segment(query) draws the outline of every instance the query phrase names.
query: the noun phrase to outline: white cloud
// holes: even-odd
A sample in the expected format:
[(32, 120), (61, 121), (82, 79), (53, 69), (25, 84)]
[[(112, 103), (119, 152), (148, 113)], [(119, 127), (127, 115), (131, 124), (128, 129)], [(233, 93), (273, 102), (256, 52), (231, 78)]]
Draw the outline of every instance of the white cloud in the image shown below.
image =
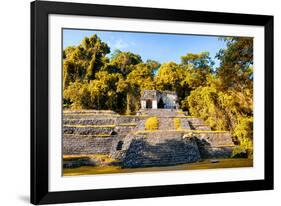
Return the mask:
[(125, 49), (129, 47), (129, 43), (128, 43), (121, 39), (118, 39), (113, 45), (115, 48), (120, 49)]

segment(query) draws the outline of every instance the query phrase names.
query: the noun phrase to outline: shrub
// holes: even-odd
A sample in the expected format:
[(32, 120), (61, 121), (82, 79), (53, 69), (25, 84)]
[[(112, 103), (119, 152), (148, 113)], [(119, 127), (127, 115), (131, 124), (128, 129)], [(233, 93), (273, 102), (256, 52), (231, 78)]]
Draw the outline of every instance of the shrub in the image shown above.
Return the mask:
[(243, 148), (241, 146), (237, 146), (233, 149), (232, 153), (232, 157), (235, 158), (244, 158), (248, 157), (247, 151)]
[(180, 118), (174, 118), (174, 125), (175, 129), (178, 129), (176, 130), (181, 129), (181, 122)]
[(157, 117), (151, 117), (147, 119), (145, 123), (145, 129), (148, 130), (156, 130), (158, 129), (158, 125), (159, 125)]
[(238, 123), (234, 129), (233, 133), (236, 138), (238, 139), (239, 143), (239, 147), (245, 151), (246, 151), (248, 157), (252, 158), (253, 156), (253, 117), (245, 117), (242, 116), (238, 117)]

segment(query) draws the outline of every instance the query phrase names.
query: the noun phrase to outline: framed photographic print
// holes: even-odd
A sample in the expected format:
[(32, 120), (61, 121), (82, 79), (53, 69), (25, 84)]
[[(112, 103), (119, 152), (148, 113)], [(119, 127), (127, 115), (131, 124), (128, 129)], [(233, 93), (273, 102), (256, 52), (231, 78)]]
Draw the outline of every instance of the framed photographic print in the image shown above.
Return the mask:
[(43, 204), (169, 196), (263, 190), (273, 189), (273, 16), (130, 7), (56, 2), (35, 1), (31, 3), (31, 203), (36, 204)]

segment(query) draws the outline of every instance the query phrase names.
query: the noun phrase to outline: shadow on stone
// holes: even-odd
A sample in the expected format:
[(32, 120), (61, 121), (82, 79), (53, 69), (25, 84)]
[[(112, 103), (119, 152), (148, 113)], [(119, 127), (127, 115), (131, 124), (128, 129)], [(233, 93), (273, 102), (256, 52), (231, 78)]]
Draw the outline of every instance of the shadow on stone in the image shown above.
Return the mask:
[(212, 146), (206, 139), (202, 139), (196, 138), (196, 140), (200, 153), (201, 158), (207, 158), (205, 159), (214, 158), (230, 158), (232, 154), (232, 147), (220, 147)]
[(144, 139), (134, 139), (131, 143), (122, 160), (122, 167), (125, 168), (148, 167), (155, 166), (165, 166), (181, 164), (199, 161), (201, 159), (197, 144), (194, 138), (187, 139), (183, 139), (179, 140), (173, 139), (165, 140), (164, 142), (153, 144), (150, 143)]

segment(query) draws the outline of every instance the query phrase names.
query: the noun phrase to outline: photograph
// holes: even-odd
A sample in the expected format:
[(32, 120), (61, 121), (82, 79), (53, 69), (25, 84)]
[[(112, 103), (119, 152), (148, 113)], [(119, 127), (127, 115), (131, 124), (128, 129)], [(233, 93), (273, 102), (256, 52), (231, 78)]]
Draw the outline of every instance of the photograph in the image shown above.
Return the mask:
[(273, 67), (274, 39), (274, 16), (248, 12), (236, 13), (227, 10), (215, 11), (208, 9), (203, 11), (168, 7), (130, 6), (41, 1), (35, 1), (31, 3), (30, 85), (30, 203), (37, 204), (68, 203), (194, 195), (267, 190), (274, 190), (274, 71)]
[(249, 36), (222, 36), (195, 34), (100, 30), (69, 28), (62, 28), (61, 62), (62, 78), (62, 171), (62, 176), (91, 175), (121, 173), (211, 169), (253, 167), (254, 152), (253, 147), (253, 103), (254, 57), (253, 50), (254, 38)]

